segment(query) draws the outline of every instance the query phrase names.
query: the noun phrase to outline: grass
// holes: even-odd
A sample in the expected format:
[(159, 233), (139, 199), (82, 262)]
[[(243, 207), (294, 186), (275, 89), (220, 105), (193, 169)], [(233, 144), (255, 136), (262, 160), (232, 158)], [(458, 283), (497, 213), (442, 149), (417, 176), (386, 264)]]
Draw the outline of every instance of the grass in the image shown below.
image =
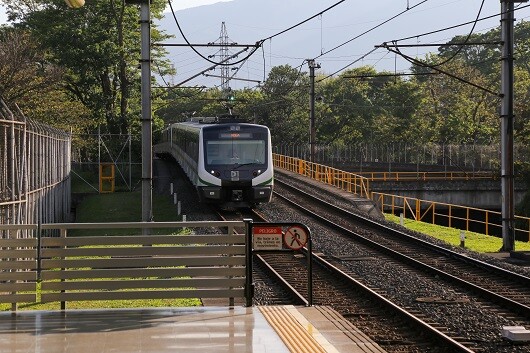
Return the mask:
[[(77, 208), (76, 223), (82, 223), (130, 222), (141, 222), (142, 198), (141, 191), (134, 191), (132, 192), (111, 193), (103, 194), (95, 194), (86, 196)], [(161, 195), (153, 195), (153, 216), (155, 221), (160, 222), (175, 222), (181, 220), (181, 216), (178, 216), (175, 205), (171, 202), (170, 197)], [(140, 230), (128, 229), (105, 229), (101, 230), (90, 230), (90, 235), (116, 235), (137, 234), (141, 234)], [(176, 231), (172, 229), (155, 229), (152, 233), (159, 234), (167, 234)], [(70, 235), (75, 236), (85, 235), (89, 231), (81, 230), (72, 230)]]
[[(142, 200), (141, 190), (136, 191), (116, 193), (96, 194), (87, 196), (77, 209), (77, 222), (134, 222), (141, 221), (141, 204)], [(158, 195), (153, 195), (153, 216), (156, 221), (178, 221), (180, 217), (177, 217), (176, 208), (173, 204), (168, 196)]]
[[(201, 304), (200, 300), (196, 298), (191, 298), (187, 299), (151, 299), (129, 300), (108, 300), (86, 301), (70, 301), (65, 304), (68, 309), (96, 309), (119, 308), (135, 308), (158, 307), (187, 307), (200, 306)], [(22, 303), (18, 305), (18, 310), (60, 310), (60, 302), (43, 303), (38, 301), (33, 303)], [(0, 304), (0, 311), (11, 311), (11, 304)], [(41, 291), (39, 282), (37, 285), (37, 297), (39, 298)]]
[[(429, 223), (421, 222), (405, 218), (404, 221), (404, 226), (409, 229), (434, 237), (454, 246), (460, 246), (460, 236), (461, 230), (459, 229), (435, 225)], [(502, 245), (502, 239), (497, 237), (487, 235), (468, 231), (465, 231), (465, 249), (483, 253), (489, 253), (498, 252)], [(518, 251), (530, 251), (530, 243), (527, 242), (515, 241), (515, 249)], [(385, 218), (388, 220), (399, 224), (401, 218), (390, 214), (385, 214)]]
[(99, 182), (97, 174), (89, 171), (79, 170), (72, 170), (71, 187), (73, 193), (97, 193), (99, 186)]

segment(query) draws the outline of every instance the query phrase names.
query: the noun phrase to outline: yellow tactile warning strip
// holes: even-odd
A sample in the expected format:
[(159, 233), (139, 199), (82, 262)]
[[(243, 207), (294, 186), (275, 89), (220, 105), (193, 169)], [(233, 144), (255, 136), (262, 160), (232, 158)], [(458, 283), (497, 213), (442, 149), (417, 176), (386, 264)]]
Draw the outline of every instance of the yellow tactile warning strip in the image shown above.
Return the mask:
[(280, 337), (291, 353), (323, 352), (332, 353), (382, 353), (387, 352), (351, 323), (330, 307), (322, 306), (303, 307), (285, 306), (277, 307), (259, 307), (262, 314)]
[[(262, 314), (278, 334), (292, 353), (339, 353), (325, 339), (301, 314), (297, 313), (293, 306), (285, 306), (281, 307), (275, 306), (265, 306), (259, 308)], [(306, 326), (299, 322), (300, 315), (306, 323)], [(317, 341), (316, 336), (320, 340), (321, 344)], [(325, 345), (327, 349), (322, 346)]]

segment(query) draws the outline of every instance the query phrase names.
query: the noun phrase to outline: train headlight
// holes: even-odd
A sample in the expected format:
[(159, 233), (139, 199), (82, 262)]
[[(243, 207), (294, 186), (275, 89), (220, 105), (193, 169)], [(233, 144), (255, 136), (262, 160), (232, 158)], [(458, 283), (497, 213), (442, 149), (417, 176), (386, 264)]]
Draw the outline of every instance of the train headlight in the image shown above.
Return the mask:
[(256, 170), (254, 171), (253, 172), (253, 176), (255, 177), (261, 174), (262, 172), (262, 170)]
[(217, 177), (221, 177), (219, 176), (221, 175), (219, 171), (213, 170), (212, 169), (210, 173), (215, 176)]

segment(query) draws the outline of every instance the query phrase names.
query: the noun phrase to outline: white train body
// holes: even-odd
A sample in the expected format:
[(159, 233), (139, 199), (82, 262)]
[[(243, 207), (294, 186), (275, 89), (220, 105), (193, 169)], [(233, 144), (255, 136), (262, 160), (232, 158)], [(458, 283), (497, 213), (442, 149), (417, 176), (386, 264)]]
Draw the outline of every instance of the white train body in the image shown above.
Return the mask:
[(270, 131), (266, 126), (239, 122), (235, 120), (220, 120), (216, 118), (195, 118), (195, 121), (171, 124), (164, 132), (163, 143), (157, 146), (157, 152), (170, 153), (180, 165), (197, 190), (201, 202), (220, 204), (235, 207), (252, 207), (258, 204), (271, 201), (273, 186), (273, 168), (272, 151)]

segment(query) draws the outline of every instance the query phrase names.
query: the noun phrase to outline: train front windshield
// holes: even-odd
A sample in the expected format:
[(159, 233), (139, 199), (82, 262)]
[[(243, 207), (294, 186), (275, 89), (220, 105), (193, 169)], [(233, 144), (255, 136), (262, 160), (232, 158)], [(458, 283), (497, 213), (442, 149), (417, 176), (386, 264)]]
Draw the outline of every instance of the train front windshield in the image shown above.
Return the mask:
[(208, 140), (206, 143), (206, 163), (211, 166), (216, 165), (220, 165), (265, 164), (266, 160), (266, 140), (260, 140), (228, 139), (221, 139), (217, 140)]

